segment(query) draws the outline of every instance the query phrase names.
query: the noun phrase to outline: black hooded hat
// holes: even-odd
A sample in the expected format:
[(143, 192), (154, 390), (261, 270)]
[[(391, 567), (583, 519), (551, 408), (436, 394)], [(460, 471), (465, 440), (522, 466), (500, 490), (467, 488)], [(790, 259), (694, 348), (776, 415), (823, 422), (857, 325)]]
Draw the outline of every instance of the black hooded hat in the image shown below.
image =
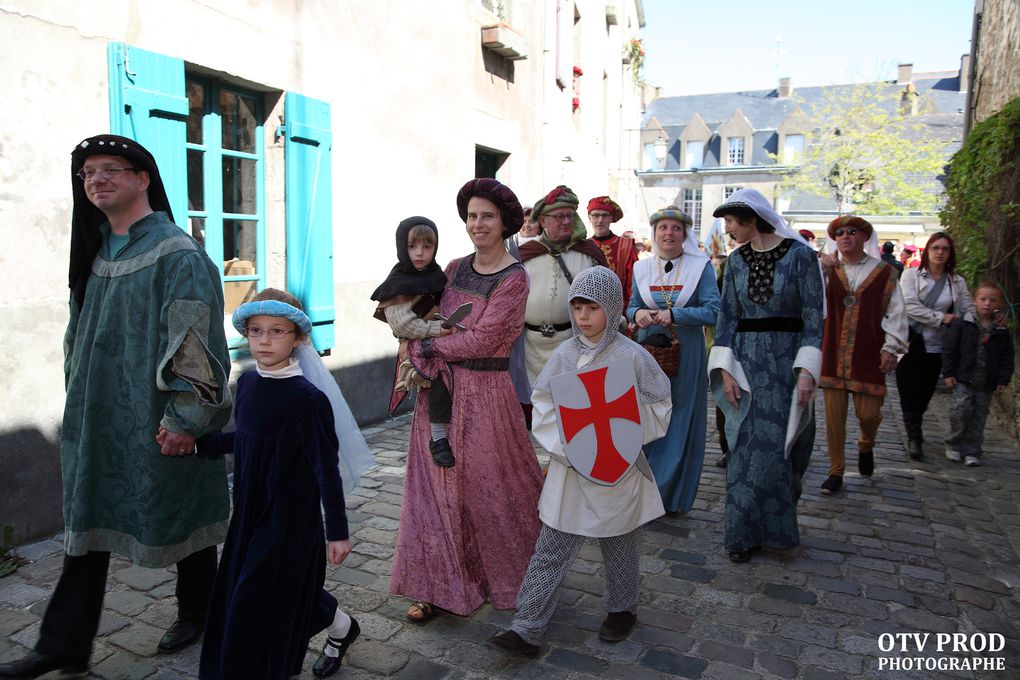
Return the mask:
[(445, 274), (440, 266), (435, 262), (435, 254), (431, 263), (423, 270), (417, 270), (411, 260), (408, 251), (408, 234), (415, 225), (425, 225), (434, 232), (437, 252), (439, 238), (438, 229), (433, 221), (421, 216), (412, 216), (400, 222), (396, 231), (396, 245), (398, 261), (382, 284), (373, 293), (370, 299), (381, 302), (400, 295), (416, 295), (431, 294), (438, 300), (447, 282)]
[(83, 304), (86, 285), (91, 271), (92, 263), (98, 253), (102, 240), (100, 225), (107, 221), (105, 214), (90, 202), (85, 192), (84, 183), (76, 176), (88, 158), (97, 155), (121, 156), (128, 161), (132, 168), (147, 171), (150, 180), (148, 191), (149, 204), (153, 211), (162, 211), (173, 221), (169, 201), (153, 155), (134, 140), (116, 135), (99, 135), (82, 141), (72, 150), (71, 176), (74, 205), (72, 214), (69, 277), (69, 287), (79, 307)]

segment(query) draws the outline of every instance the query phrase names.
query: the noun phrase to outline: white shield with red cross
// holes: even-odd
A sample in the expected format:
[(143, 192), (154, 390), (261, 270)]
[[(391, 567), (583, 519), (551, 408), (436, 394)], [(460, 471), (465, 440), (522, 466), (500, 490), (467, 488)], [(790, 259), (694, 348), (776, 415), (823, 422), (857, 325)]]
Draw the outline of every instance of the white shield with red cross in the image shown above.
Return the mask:
[(622, 359), (601, 367), (552, 377), (550, 384), (564, 455), (569, 463), (580, 475), (599, 485), (613, 486), (623, 478), (638, 459), (642, 449), (643, 438), (634, 367), (632, 359)]

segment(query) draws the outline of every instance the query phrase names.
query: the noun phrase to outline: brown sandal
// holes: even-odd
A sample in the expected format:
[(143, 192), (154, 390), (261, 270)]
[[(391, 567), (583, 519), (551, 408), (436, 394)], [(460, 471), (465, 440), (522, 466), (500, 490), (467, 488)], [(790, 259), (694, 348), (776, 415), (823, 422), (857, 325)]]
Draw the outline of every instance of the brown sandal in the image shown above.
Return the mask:
[(417, 601), (411, 604), (406, 614), (406, 618), (410, 621), (416, 623), (423, 623), (434, 617), (436, 613), (436, 609), (429, 603), (421, 601)]

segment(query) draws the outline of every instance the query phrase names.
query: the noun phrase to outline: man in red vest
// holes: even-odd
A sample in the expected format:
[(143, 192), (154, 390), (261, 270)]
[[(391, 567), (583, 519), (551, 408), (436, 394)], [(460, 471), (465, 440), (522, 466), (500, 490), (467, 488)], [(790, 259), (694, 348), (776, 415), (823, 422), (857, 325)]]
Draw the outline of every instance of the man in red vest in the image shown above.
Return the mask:
[(858, 470), (863, 477), (870, 477), (874, 469), (874, 447), (877, 430), (882, 418), (881, 409), (886, 392), (885, 377), (895, 369), (898, 355), (904, 353), (907, 345), (907, 319), (895, 269), (877, 257), (877, 241), (874, 255), (865, 252), (865, 244), (872, 240), (873, 226), (857, 216), (840, 216), (828, 225), (828, 236), (835, 241), (839, 256), (825, 256), (827, 316), (824, 325), (820, 387), (824, 390), (827, 440), (830, 465), (828, 478), (821, 485), (822, 495), (831, 495), (840, 489), (845, 467), (846, 421), (850, 395), (860, 426)]
[(594, 236), (591, 241), (600, 248), (607, 259), (609, 268), (616, 273), (622, 284), (624, 299), (624, 309), (626, 309), (632, 289), (632, 275), (634, 263), (639, 259), (633, 238), (615, 235), (611, 230), (611, 224), (619, 221), (623, 216), (623, 212), (619, 205), (608, 196), (601, 196), (590, 199), (587, 209)]

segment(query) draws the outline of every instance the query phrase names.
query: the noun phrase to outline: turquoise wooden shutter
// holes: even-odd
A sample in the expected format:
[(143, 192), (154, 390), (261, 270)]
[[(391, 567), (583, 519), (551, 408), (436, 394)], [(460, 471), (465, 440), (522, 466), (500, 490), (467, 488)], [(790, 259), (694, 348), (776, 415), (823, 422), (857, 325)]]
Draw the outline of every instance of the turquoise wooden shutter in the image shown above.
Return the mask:
[(293, 93), (286, 93), (284, 120), (286, 191), (286, 229), (287, 288), (300, 299), (313, 324), (312, 341), (318, 352), (325, 352), (334, 346), (334, 325), (335, 317), (333, 275), (331, 146), (330, 107), (328, 103)]
[(150, 151), (155, 158), (168, 195), (175, 220), (182, 228), (186, 228), (188, 216), (186, 149), (186, 125), (189, 109), (185, 88), (185, 73), (183, 60), (147, 51), (121, 43), (109, 43), (108, 58), (110, 89), (110, 124), (112, 133), (136, 140)]

